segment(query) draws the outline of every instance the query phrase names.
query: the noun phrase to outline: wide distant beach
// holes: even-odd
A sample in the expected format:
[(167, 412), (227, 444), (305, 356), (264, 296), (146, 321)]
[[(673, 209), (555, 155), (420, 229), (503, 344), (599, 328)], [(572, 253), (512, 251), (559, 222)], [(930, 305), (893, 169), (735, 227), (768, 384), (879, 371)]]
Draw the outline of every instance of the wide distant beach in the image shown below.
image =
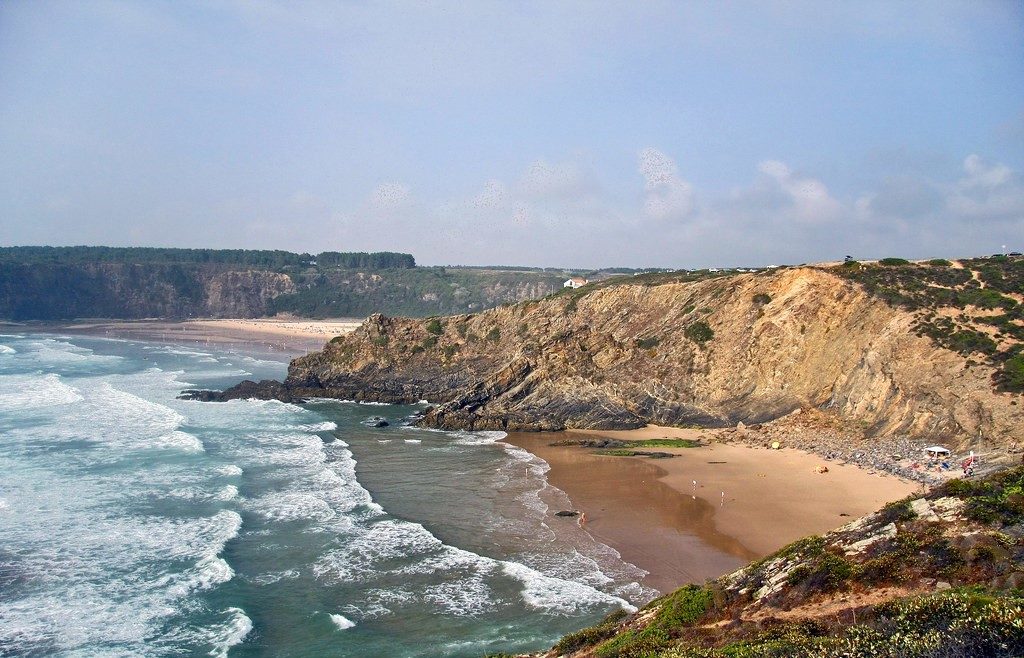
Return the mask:
[(16, 325), (19, 330), (35, 330), (139, 339), (199, 345), (215, 345), (220, 346), (237, 345), (258, 346), (269, 351), (276, 351), (288, 356), (295, 356), (319, 349), (333, 337), (351, 332), (363, 321), (358, 318), (339, 318), (319, 320), (287, 317), (252, 319), (202, 319), (178, 321), (150, 320), (92, 320), (58, 324)]
[[(505, 440), (537, 455), (550, 464), (549, 481), (567, 493), (578, 511), (587, 513), (585, 527), (593, 536), (618, 550), (626, 560), (649, 572), (645, 584), (664, 592), (687, 582), (697, 582), (726, 573), (804, 536), (825, 532), (919, 490), (920, 485), (887, 475), (872, 474), (856, 466), (825, 462), (816, 455), (792, 449), (772, 450), (714, 442), (697, 448), (656, 448), (677, 456), (661, 459), (599, 455), (584, 447), (550, 445), (561, 440), (603, 437), (630, 440), (661, 438), (706, 439), (710, 431), (652, 426), (630, 431), (592, 431), (543, 434), (513, 433)], [(820, 473), (819, 466), (827, 466), (828, 472)]]

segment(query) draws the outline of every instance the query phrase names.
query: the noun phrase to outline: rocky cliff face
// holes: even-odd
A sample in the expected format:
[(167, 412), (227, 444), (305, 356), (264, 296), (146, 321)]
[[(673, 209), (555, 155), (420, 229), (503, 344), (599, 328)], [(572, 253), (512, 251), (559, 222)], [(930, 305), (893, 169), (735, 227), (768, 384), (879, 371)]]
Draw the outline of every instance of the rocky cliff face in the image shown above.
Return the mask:
[(893, 308), (831, 272), (810, 267), (682, 282), (632, 281), (578, 291), (472, 315), (418, 321), (373, 315), (353, 334), (334, 339), (321, 351), (293, 361), (285, 386), (296, 393), (393, 402), (426, 399), (437, 403), (423, 422), (442, 428), (553, 430), (568, 428), (630, 428), (646, 423), (724, 425), (765, 421), (807, 406), (825, 408), (862, 423), (867, 433), (903, 433), (913, 436), (955, 438), (966, 444), (979, 437), (1005, 444), (1024, 441), (1024, 411), (1018, 394), (996, 392), (991, 385), (992, 366), (980, 365), (913, 333), (914, 314)]
[(15, 320), (56, 320), (80, 317), (139, 318), (153, 317), (182, 318), (193, 316), (236, 317), (256, 317), (268, 314), (268, 302), (276, 296), (294, 291), (295, 287), (289, 275), (263, 270), (237, 269), (220, 265), (101, 263), (78, 264), (7, 264), (0, 266), (0, 317)]
[(204, 314), (213, 317), (246, 318), (266, 315), (271, 300), (283, 294), (293, 293), (296, 289), (290, 277), (284, 274), (255, 270), (221, 272), (203, 281)]

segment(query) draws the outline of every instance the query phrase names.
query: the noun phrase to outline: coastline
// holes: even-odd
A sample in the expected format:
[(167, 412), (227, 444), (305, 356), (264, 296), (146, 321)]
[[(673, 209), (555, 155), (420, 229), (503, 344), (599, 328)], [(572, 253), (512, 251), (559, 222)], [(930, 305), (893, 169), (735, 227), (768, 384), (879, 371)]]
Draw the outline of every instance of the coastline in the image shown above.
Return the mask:
[[(587, 513), (586, 529), (595, 537), (619, 551), (623, 558), (649, 572), (644, 584), (666, 593), (688, 582), (701, 582), (728, 572), (803, 537), (828, 531), (921, 489), (919, 484), (887, 475), (871, 473), (857, 466), (824, 462), (818, 455), (794, 449), (769, 450), (743, 445), (707, 441), (716, 431), (647, 426), (633, 431), (578, 431), (544, 434), (510, 433), (505, 441), (528, 450), (550, 463), (549, 482), (567, 493), (577, 510)], [(600, 455), (585, 447), (549, 445), (553, 442), (597, 437), (631, 440), (658, 438), (687, 438), (705, 442), (698, 448), (655, 448), (676, 456), (668, 459)], [(828, 473), (816, 472), (820, 465), (828, 465)]]
[(255, 346), (290, 358), (321, 349), (325, 343), (335, 336), (351, 332), (362, 323), (362, 319), (344, 318), (321, 320), (287, 318), (254, 319), (203, 319), (176, 321), (154, 320), (108, 320), (104, 319), (51, 323), (9, 324), (8, 328), (31, 332), (57, 332), (159, 341), (197, 346), (202, 345), (230, 346), (235, 345)]

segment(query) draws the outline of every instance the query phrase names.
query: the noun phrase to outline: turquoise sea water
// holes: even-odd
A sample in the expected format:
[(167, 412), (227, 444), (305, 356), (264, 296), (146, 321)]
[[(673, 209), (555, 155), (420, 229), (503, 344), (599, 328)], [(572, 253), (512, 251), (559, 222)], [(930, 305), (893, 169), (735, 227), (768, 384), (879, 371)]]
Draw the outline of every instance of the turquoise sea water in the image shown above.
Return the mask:
[[(618, 608), (642, 603), (654, 595), (637, 584), (644, 574), (568, 520), (552, 516), (572, 503), (545, 481), (546, 464), (523, 450), (500, 442), (501, 433), (444, 433), (402, 426), (402, 419), (419, 408), (316, 400), (303, 407), (263, 401), (200, 403), (175, 399), (184, 387), (223, 387), (244, 378), (283, 377), (287, 364), (263, 354), (97, 338), (0, 334), (0, 656), (479, 656), (489, 652), (538, 649)], [(392, 426), (376, 429), (360, 424), (370, 415), (386, 416)]]

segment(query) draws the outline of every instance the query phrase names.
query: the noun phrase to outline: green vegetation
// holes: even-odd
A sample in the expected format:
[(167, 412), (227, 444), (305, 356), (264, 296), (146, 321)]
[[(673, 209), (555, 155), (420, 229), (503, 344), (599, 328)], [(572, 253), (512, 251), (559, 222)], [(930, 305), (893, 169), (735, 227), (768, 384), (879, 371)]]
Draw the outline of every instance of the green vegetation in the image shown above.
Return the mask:
[(684, 329), (684, 335), (690, 340), (699, 344), (703, 344), (713, 339), (714, 335), (713, 329), (709, 326), (707, 322), (702, 321), (698, 321), (691, 324)]
[(759, 293), (753, 296), (753, 302), (758, 305), (765, 305), (771, 302), (772, 300), (771, 296), (766, 293)]
[(565, 636), (554, 647), (559, 654), (569, 653), (585, 647), (594, 645), (613, 636), (618, 628), (618, 623), (628, 615), (625, 610), (619, 609), (609, 615), (599, 624)]
[(1005, 389), (1013, 391), (1024, 391), (1024, 351), (1020, 351), (1006, 360), (1003, 365), (1002, 372), (1002, 385)]
[(435, 318), (429, 321), (426, 326), (426, 329), (428, 333), (436, 335), (441, 335), (444, 331), (443, 325), (439, 319)]
[(981, 523), (998, 526), (1008, 526), (1024, 521), (1024, 467), (1018, 467), (981, 481), (972, 481), (954, 480), (946, 484), (943, 489), (949, 495), (956, 495), (967, 500), (967, 513), (970, 518)]
[(439, 339), (435, 336), (429, 336), (420, 343), (420, 347), (426, 350), (436, 347)]
[(499, 327), (492, 327), (488, 332), (485, 337), (485, 339), (491, 342), (499, 342), (501, 335)]
[[(963, 259), (958, 267), (946, 259), (933, 259), (923, 265), (907, 264), (884, 266), (891, 259), (884, 259), (877, 265), (866, 265), (853, 268), (844, 265), (833, 270), (840, 275), (856, 282), (868, 293), (892, 305), (917, 314), (915, 333), (930, 338), (936, 345), (967, 355), (982, 354), (997, 371), (993, 379), (998, 389), (1009, 391), (1024, 391), (1024, 374), (1020, 374), (1021, 362), (1015, 360), (1024, 341), (1024, 306), (1008, 294), (1024, 294), (1024, 258)], [(960, 310), (956, 315), (950, 314), (949, 309)]]
[(700, 447), (700, 441), (688, 439), (665, 439), (649, 439), (629, 442), (631, 446), (642, 447), (666, 447), (691, 448)]
[(649, 607), (657, 605), (659, 610), (648, 625), (642, 630), (627, 630), (596, 648), (595, 655), (601, 658), (641, 658), (651, 655), (656, 655), (659, 650), (667, 649), (672, 642), (673, 634), (703, 617), (712, 606), (714, 597), (711, 591), (696, 585), (689, 585), (653, 602)]
[(371, 342), (374, 346), (381, 347), (386, 347), (389, 342), (389, 336), (385, 334), (383, 335), (377, 336), (372, 339)]
[(415, 261), (412, 255), (392, 252), (364, 253), (323, 252), (317, 255), (295, 253), (279, 250), (212, 249), (187, 249), (169, 248), (82, 246), (67, 247), (29, 246), (25, 247), (0, 247), (0, 263), (39, 264), (124, 263), (137, 264), (218, 264), (276, 270), (287, 267), (307, 266), (315, 262), (320, 266), (354, 269), (387, 269), (415, 267)]
[(747, 639), (731, 642), (715, 648), (681, 647), (649, 655), (661, 658), (766, 658), (770, 657), (819, 658), (842, 656), (857, 658), (959, 658), (978, 657), (1007, 658), (1024, 655), (1024, 599), (1015, 595), (993, 597), (973, 590), (961, 590), (905, 599), (870, 607), (857, 613), (859, 623), (844, 627), (834, 621), (773, 622)]
[(270, 303), (271, 313), (291, 313), (305, 317), (362, 317), (376, 312), (414, 317), (442, 315), (482, 311), (513, 300), (525, 286), (542, 290), (553, 290), (561, 285), (562, 276), (558, 274), (477, 268), (418, 267), (410, 269), (394, 269), (366, 272), (347, 270), (309, 270), (298, 291), (276, 297)]
[(900, 258), (888, 257), (890, 258), (884, 258), (879, 260), (878, 263), (883, 266), (901, 266), (910, 265), (910, 261)]
[(652, 349), (656, 347), (661, 343), (660, 338), (655, 336), (656, 337), (649, 337), (641, 339), (637, 339), (635, 342), (636, 347), (640, 349)]

